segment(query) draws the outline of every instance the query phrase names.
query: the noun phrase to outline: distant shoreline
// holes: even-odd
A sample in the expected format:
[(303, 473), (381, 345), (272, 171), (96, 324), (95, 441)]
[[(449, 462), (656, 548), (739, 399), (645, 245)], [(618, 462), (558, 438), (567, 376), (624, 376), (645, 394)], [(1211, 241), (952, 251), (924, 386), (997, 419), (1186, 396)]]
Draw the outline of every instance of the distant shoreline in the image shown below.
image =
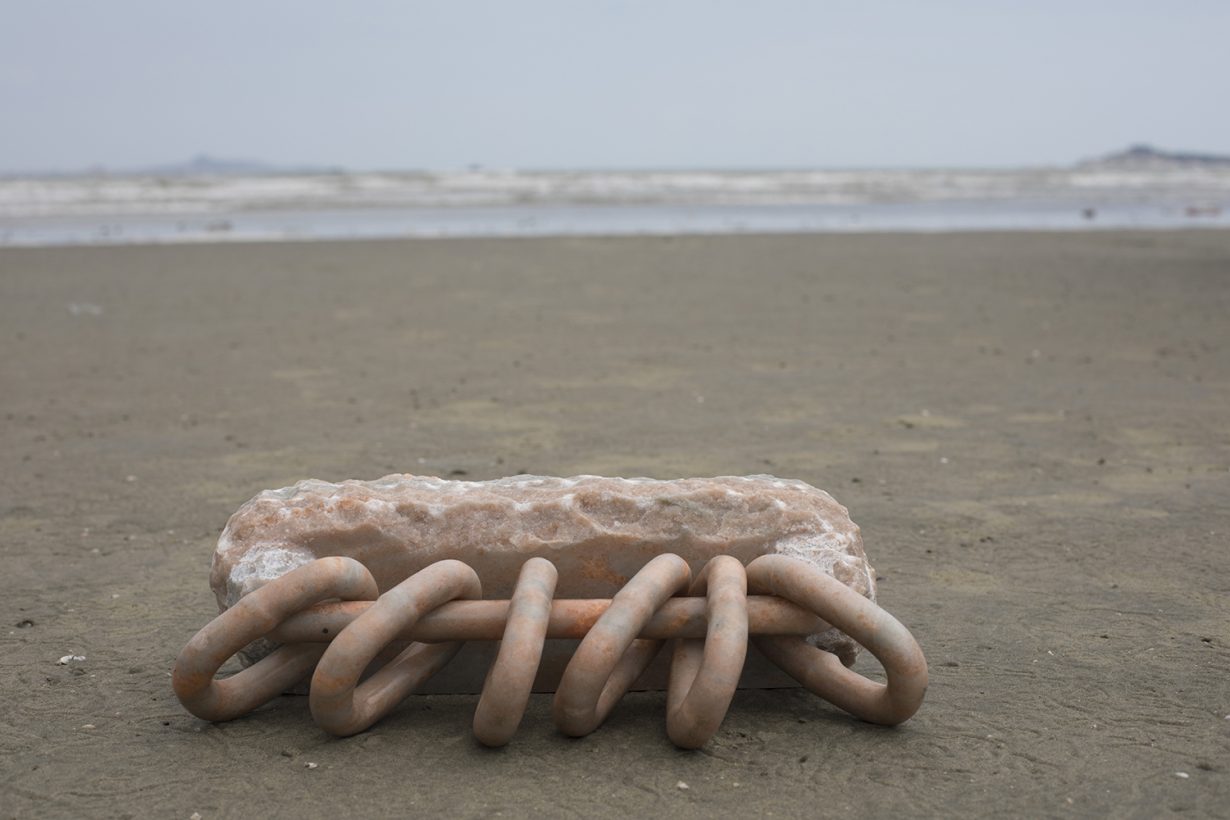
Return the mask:
[(447, 174), (401, 173), (248, 175), (195, 178), (79, 178), (0, 180), (0, 246), (33, 246), (434, 237), (911, 232), (1230, 228), (1230, 166), (1223, 168), (1068, 169), (1001, 171), (549, 172), (468, 171)]
[(763, 235), (1087, 231), (1230, 229), (1230, 208), (1219, 204), (1193, 205), (1146, 203), (1079, 208), (1062, 201), (973, 201), (841, 205), (687, 206), (683, 205), (455, 207), (384, 209), (321, 209), (223, 212), (205, 215), (104, 215), (0, 218), (0, 247), (113, 246), (274, 242), (311, 242), (449, 238), (464, 239), (536, 237)]
[(285, 165), (247, 158), (225, 158), (203, 153), (184, 161), (143, 166), (114, 168), (98, 165), (68, 169), (45, 169), (30, 171), (0, 171), (0, 180), (170, 178), (206, 179), (233, 176), (316, 176), (360, 174), (417, 175), (431, 176), (472, 173), (555, 174), (608, 174), (713, 173), (717, 174), (898, 171), (917, 172), (1037, 172), (1098, 169), (1125, 170), (1187, 169), (1195, 167), (1230, 168), (1230, 156), (1206, 152), (1161, 149), (1147, 144), (1134, 144), (1123, 150), (1069, 163), (1024, 163), (1001, 166), (832, 166), (786, 167), (758, 166), (739, 167), (673, 166), (639, 168), (591, 166), (571, 168), (498, 168), (475, 164), (462, 169), (440, 169), (405, 167), (358, 170), (338, 165)]

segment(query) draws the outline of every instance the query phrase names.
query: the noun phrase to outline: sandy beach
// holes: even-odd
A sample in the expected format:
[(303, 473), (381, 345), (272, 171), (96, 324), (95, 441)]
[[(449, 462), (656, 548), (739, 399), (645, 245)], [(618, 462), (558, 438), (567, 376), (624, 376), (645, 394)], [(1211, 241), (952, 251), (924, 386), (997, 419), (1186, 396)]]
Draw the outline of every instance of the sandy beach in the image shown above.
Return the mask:
[[(987, 816), (1228, 816), (1230, 785), (1230, 231), (430, 240), (0, 250), (0, 541), (8, 590), (0, 607), (0, 816), (202, 817), (454, 814), (458, 816)], [(629, 695), (602, 729), (577, 742), (554, 731), (548, 696), (536, 695), (514, 743), (496, 752), (470, 737), (473, 696), (416, 696), (369, 732), (339, 741), (312, 724), (305, 699), (289, 696), (231, 724), (209, 725), (184, 712), (170, 691), (169, 669), (182, 644), (217, 611), (207, 582), (211, 549), (230, 513), (258, 491), (307, 478), (374, 478), (394, 471), (482, 479), (518, 473), (695, 476), (765, 473), (804, 480), (833, 493), (860, 526), (884, 606), (912, 629), (930, 660), (931, 687), (920, 713), (896, 730), (865, 725), (801, 690), (740, 691), (718, 736), (700, 752), (677, 751), (664, 735), (664, 693)]]

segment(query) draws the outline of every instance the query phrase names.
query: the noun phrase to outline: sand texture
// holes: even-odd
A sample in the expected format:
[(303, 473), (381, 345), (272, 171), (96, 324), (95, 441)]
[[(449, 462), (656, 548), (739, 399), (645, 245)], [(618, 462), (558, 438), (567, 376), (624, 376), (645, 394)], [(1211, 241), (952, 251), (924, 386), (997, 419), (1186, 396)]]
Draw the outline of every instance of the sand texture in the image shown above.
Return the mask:
[[(0, 250), (0, 534), (7, 591), (0, 606), (0, 817), (452, 815), (459, 816), (814, 816), (818, 811), (876, 816), (1226, 816), (1230, 790), (1230, 231), (435, 241)], [(370, 731), (341, 741), (313, 726), (303, 697), (283, 697), (242, 720), (210, 726), (185, 713), (170, 691), (169, 667), (183, 643), (218, 610), (209, 582), (211, 551), (230, 515), (258, 492), (314, 476), (335, 479), (395, 473), (483, 480), (524, 473), (681, 477), (770, 473), (827, 489), (851, 511), (876, 571), (877, 600), (915, 633), (931, 664), (931, 688), (918, 715), (894, 730), (865, 725), (799, 689), (739, 692), (719, 733), (701, 752), (681, 753), (665, 737), (663, 692), (631, 693), (592, 736), (570, 741), (552, 729), (549, 696), (536, 695), (513, 743), (491, 752), (470, 737), (474, 696), (416, 696)], [(853, 668), (875, 676), (877, 664), (864, 652)]]

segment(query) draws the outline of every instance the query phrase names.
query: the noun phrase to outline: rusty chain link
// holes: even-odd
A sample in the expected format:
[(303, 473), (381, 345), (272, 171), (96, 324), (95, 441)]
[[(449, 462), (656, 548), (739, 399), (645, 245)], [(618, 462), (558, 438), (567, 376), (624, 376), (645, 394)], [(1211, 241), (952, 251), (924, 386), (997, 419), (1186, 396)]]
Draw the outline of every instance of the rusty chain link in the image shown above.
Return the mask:
[[(224, 721), (246, 714), (311, 675), (308, 706), (315, 721), (329, 733), (344, 736), (362, 732), (381, 719), (456, 655), (465, 640), (502, 641), (479, 698), (472, 728), (477, 739), (489, 747), (507, 744), (521, 723), (547, 638), (581, 639), (554, 694), (553, 717), (560, 732), (579, 737), (596, 730), (669, 638), (675, 640), (667, 696), (667, 736), (681, 748), (700, 748), (715, 734), (729, 707), (742, 672), (749, 636), (767, 658), (818, 696), (869, 722), (892, 725), (906, 721), (921, 705), (928, 679), (925, 656), (908, 630), (879, 606), (810, 564), (782, 555), (765, 555), (744, 566), (732, 556), (713, 557), (693, 582), (688, 563), (675, 554), (661, 554), (649, 562), (610, 600), (553, 600), (558, 573), (547, 559), (531, 558), (522, 568), (510, 601), (481, 600), (481, 582), (472, 568), (456, 560), (437, 561), (379, 596), (375, 581), (361, 562), (345, 557), (322, 558), (291, 571), (240, 599), (192, 638), (178, 656), (172, 678), (175, 693), (188, 712), (208, 721)], [(808, 644), (803, 636), (827, 630), (831, 624), (869, 650), (884, 666), (887, 683), (877, 683), (845, 667), (836, 656)], [(283, 645), (234, 677), (214, 678), (228, 658), (261, 637)], [(360, 683), (360, 678), (386, 646), (398, 641), (412, 643)]]

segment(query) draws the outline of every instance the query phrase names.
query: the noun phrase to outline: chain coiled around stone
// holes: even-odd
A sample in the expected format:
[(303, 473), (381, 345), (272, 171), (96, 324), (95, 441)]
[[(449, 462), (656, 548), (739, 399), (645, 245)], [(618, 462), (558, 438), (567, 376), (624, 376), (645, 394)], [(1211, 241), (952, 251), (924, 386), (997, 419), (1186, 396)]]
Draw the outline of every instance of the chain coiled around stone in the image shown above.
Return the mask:
[[(698, 749), (716, 733), (729, 707), (742, 672), (749, 635), (763, 654), (812, 692), (866, 721), (892, 726), (910, 718), (921, 705), (928, 679), (925, 656), (908, 630), (879, 606), (810, 564), (782, 555), (760, 556), (745, 566), (729, 555), (712, 558), (693, 581), (688, 563), (673, 553), (652, 558), (611, 600), (554, 600), (558, 572), (546, 558), (531, 558), (522, 568), (510, 601), (481, 601), (481, 581), (470, 566), (452, 559), (432, 564), (377, 597), (377, 584), (362, 563), (347, 557), (324, 557), (291, 571), (240, 599), (194, 636), (179, 654), (172, 677), (174, 692), (188, 711), (204, 720), (225, 721), (246, 714), (311, 675), (309, 703), (314, 720), (328, 732), (345, 737), (366, 730), (457, 655), (465, 639), (502, 641), (478, 702), (473, 727), (476, 738), (488, 747), (508, 744), (523, 717), (547, 638), (582, 637), (555, 691), (553, 706), (555, 725), (566, 735), (583, 736), (598, 728), (669, 638), (675, 641), (667, 699), (667, 733), (676, 746)], [(845, 667), (836, 656), (808, 644), (803, 637), (835, 626), (869, 650), (883, 664), (888, 682), (877, 683)], [(262, 636), (283, 645), (238, 675), (220, 680), (215, 677), (223, 662)], [(360, 683), (375, 659), (397, 640), (411, 643)]]

